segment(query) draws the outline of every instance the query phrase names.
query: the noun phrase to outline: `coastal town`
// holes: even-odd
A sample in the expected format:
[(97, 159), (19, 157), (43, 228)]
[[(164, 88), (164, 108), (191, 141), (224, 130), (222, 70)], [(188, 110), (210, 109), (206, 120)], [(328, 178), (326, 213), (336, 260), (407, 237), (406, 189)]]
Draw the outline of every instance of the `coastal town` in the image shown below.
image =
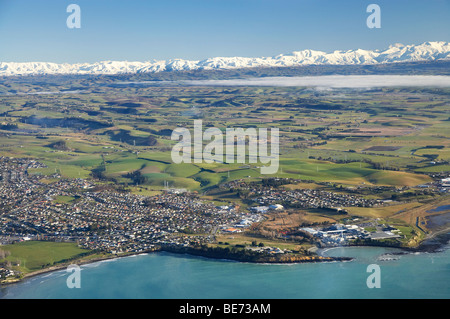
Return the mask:
[[(27, 168), (41, 168), (43, 164), (23, 159), (0, 158), (1, 179), (0, 184), (1, 213), (0, 218), (0, 243), (4, 244), (26, 240), (42, 240), (76, 242), (83, 248), (114, 253), (123, 252), (136, 252), (145, 251), (157, 244), (192, 245), (212, 242), (216, 233), (222, 231), (226, 232), (232, 229), (241, 229), (263, 219), (263, 215), (241, 210), (236, 206), (218, 206), (201, 200), (193, 193), (179, 193), (168, 190), (157, 196), (149, 197), (104, 189), (95, 191), (98, 185), (83, 179), (66, 179), (58, 178), (56, 182), (49, 184), (44, 183), (39, 175), (28, 176)], [(72, 199), (67, 202), (60, 199)]]
[[(71, 179), (63, 178), (57, 173), (51, 176), (29, 173), (30, 168), (45, 168), (44, 164), (32, 159), (0, 157), (0, 246), (25, 241), (72, 242), (85, 249), (110, 254), (151, 252), (156, 246), (183, 247), (198, 247), (217, 242), (216, 236), (238, 234), (267, 219), (268, 214), (289, 210), (316, 208), (328, 210), (335, 214), (345, 216), (347, 207), (378, 207), (385, 205), (385, 201), (366, 198), (358, 194), (344, 193), (312, 189), (288, 189), (277, 186), (294, 182), (289, 179), (273, 179), (260, 184), (238, 180), (219, 186), (230, 191), (238, 191), (251, 205), (243, 209), (238, 204), (218, 205), (200, 198), (197, 193), (184, 190), (166, 189), (153, 196), (138, 195), (89, 180), (80, 178)], [(401, 238), (401, 231), (387, 224), (381, 224), (376, 220), (362, 220), (354, 219), (348, 224), (310, 225), (299, 227), (296, 231), (319, 247), (329, 247), (349, 245), (354, 240), (376, 240)], [(255, 252), (274, 254), (283, 254), (291, 251), (274, 247), (252, 245), (245, 248)], [(448, 192), (448, 177), (436, 182), (433, 188), (438, 192)], [(1, 267), (0, 272), (3, 279), (14, 275), (14, 271), (7, 267)]]

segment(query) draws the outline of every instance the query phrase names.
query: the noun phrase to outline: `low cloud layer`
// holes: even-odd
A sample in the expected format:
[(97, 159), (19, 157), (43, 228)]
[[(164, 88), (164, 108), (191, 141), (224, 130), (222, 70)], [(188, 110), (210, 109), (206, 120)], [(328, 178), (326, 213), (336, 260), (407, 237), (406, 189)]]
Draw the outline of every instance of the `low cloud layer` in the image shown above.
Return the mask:
[(293, 77), (275, 77), (255, 78), (243, 79), (221, 80), (200, 80), (182, 81), (178, 82), (188, 85), (213, 86), (293, 86), (312, 87), (335, 88), (364, 88), (387, 87), (403, 86), (410, 87), (420, 86), (435, 87), (450, 87), (450, 76), (425, 76), (419, 75), (415, 76), (403, 75), (332, 75), (330, 76), (315, 76)]

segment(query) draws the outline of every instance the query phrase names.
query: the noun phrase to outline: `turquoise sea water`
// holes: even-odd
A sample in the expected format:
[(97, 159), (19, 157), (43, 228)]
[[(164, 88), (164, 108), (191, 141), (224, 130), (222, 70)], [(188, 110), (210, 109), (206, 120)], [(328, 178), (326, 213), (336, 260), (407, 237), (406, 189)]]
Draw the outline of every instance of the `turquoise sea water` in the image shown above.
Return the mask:
[[(342, 262), (282, 265), (241, 263), (165, 253), (154, 253), (123, 258), (81, 266), (81, 288), (68, 289), (66, 280), (70, 274), (64, 270), (37, 276), (0, 290), (0, 298), (50, 298), (54, 299), (99, 298), (203, 299), (230, 298), (242, 299), (246, 298), (277, 299), (328, 298), (336, 299), (347, 298), (450, 298), (450, 249), (435, 253), (419, 253), (396, 256), (397, 260), (382, 261), (377, 259), (381, 254), (395, 252), (399, 250), (373, 247), (349, 247), (331, 249), (324, 252), (325, 255), (356, 257), (352, 262)], [(367, 277), (372, 274), (366, 270), (369, 264), (376, 264), (381, 267), (380, 288), (368, 288), (366, 283)]]

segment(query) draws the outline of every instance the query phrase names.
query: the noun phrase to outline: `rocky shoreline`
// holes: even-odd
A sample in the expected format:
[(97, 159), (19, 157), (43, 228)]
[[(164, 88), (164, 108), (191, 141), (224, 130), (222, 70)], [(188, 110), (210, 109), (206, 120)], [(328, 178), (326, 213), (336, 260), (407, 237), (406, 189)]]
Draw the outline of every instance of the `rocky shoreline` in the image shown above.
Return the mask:
[(239, 262), (273, 264), (301, 263), (322, 262), (351, 261), (353, 257), (328, 257), (317, 255), (303, 255), (292, 253), (275, 254), (255, 252), (240, 250), (235, 250), (235, 251), (224, 248), (186, 247), (169, 246), (161, 248), (161, 251), (180, 254), (184, 254), (209, 258), (213, 259), (230, 260)]
[(350, 261), (354, 259), (350, 257), (326, 257), (317, 255), (307, 256), (296, 254), (279, 254), (273, 255), (257, 253), (249, 255), (245, 257), (235, 252), (224, 253), (224, 251), (214, 250), (205, 251), (198, 248), (192, 247), (165, 246), (156, 248), (146, 251), (142, 251), (138, 253), (129, 253), (112, 255), (88, 260), (75, 260), (69, 263), (63, 263), (47, 268), (29, 273), (20, 278), (8, 281), (0, 282), (0, 287), (3, 287), (21, 282), (26, 279), (48, 273), (66, 269), (71, 264), (76, 264), (79, 266), (109, 260), (156, 252), (167, 252), (177, 254), (182, 254), (221, 260), (229, 260), (239, 262), (280, 264), (293, 263), (329, 262), (344, 261)]
[[(241, 251), (235, 251), (227, 249), (219, 249), (215, 248), (209, 249), (198, 247), (192, 247), (166, 246), (136, 253), (128, 253), (117, 255), (106, 256), (94, 259), (77, 261), (75, 260), (70, 263), (65, 263), (26, 274), (22, 278), (7, 282), (0, 283), (0, 287), (4, 287), (10, 285), (21, 282), (25, 279), (51, 272), (66, 269), (69, 264), (85, 265), (102, 261), (155, 252), (165, 252), (195, 256), (221, 260), (227, 260), (239, 262), (270, 264), (305, 263), (326, 262), (341, 262), (355, 260), (351, 257), (330, 257), (312, 254), (310, 255), (303, 255), (291, 253), (279, 254), (271, 254), (251, 253), (247, 251), (244, 255)], [(396, 247), (404, 251), (395, 253), (390, 253), (390, 255), (399, 255), (418, 252), (433, 253), (442, 251), (450, 244), (450, 230), (447, 230), (434, 234), (422, 242), (416, 247), (409, 248), (407, 247)]]
[(400, 247), (407, 253), (421, 252), (426, 253), (434, 253), (442, 251), (450, 244), (450, 229), (434, 234), (420, 243), (417, 247), (406, 248)]

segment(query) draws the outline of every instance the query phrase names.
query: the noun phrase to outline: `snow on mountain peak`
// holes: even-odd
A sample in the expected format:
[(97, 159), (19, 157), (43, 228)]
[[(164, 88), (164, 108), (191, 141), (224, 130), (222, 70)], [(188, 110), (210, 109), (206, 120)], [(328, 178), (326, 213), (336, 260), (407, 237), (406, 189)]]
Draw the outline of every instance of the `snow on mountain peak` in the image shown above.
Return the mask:
[(227, 69), (261, 67), (274, 67), (312, 65), (341, 65), (372, 64), (401, 62), (445, 60), (450, 59), (450, 42), (436, 41), (434, 42), (427, 42), (417, 45), (405, 45), (397, 43), (391, 45), (385, 50), (368, 50), (360, 49), (343, 51), (337, 50), (329, 53), (321, 51), (311, 50), (294, 51), (288, 54), (282, 54), (271, 57), (250, 58), (246, 57), (218, 57), (197, 61), (193, 61), (181, 59), (173, 59), (165, 61), (152, 60), (145, 62), (111, 61), (103, 61), (94, 63), (60, 64), (48, 62), (0, 62), (0, 76), (44, 74), (104, 74), (139, 73), (147, 72), (152, 73), (164, 71), (174, 71), (208, 69)]

